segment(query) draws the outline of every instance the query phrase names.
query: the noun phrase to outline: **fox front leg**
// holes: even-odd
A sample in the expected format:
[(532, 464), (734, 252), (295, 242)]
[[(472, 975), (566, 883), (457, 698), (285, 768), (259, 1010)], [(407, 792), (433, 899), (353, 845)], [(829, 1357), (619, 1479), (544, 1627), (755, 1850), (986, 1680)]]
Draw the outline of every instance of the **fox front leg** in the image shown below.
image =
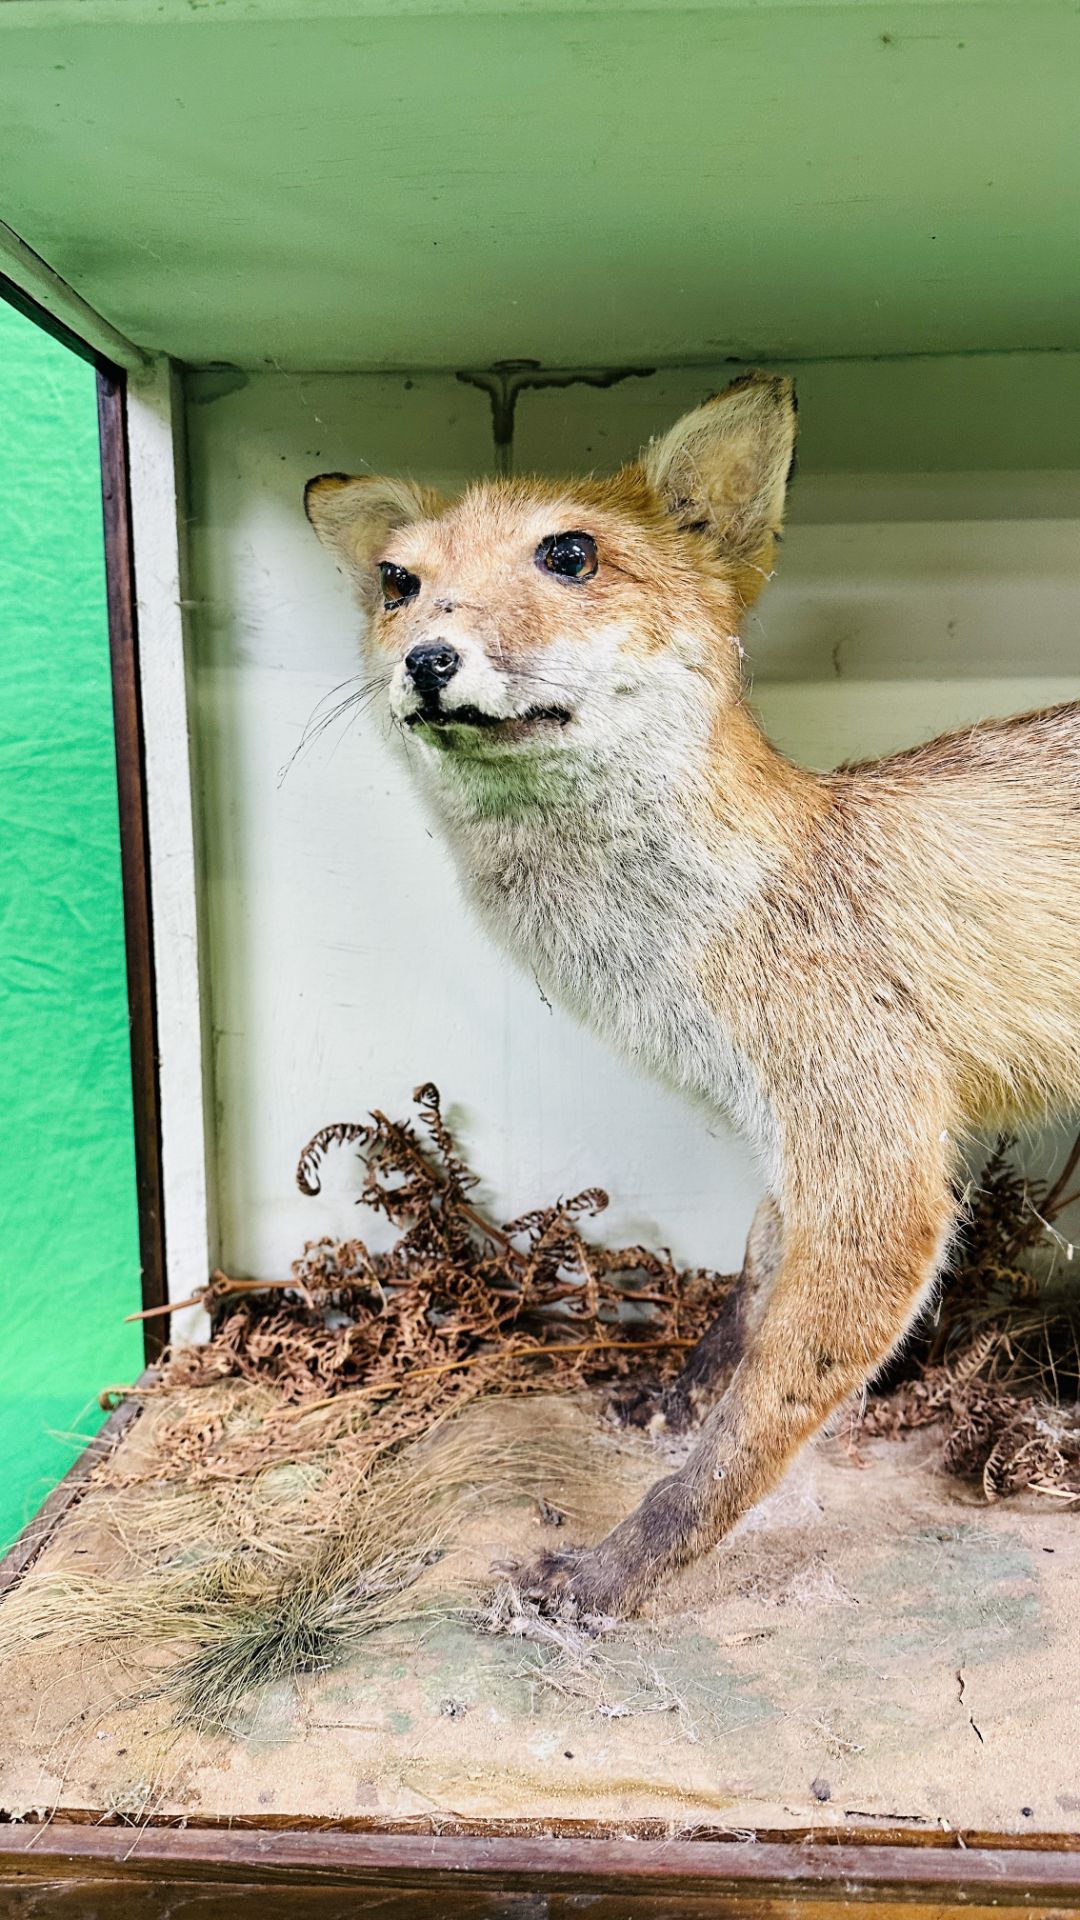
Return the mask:
[(652, 1487), (635, 1511), (596, 1546), (545, 1555), (520, 1581), (522, 1591), (549, 1610), (577, 1617), (617, 1615), (635, 1611), (664, 1575), (716, 1545), (742, 1515), (776, 1484), (795, 1452), (839, 1404), (869, 1378), (901, 1338), (932, 1283), (951, 1222), (952, 1204), (946, 1183), (940, 1189), (878, 1215), (871, 1235), (863, 1216), (844, 1212), (815, 1254), (810, 1233), (797, 1225), (787, 1227), (783, 1254), (765, 1314), (726, 1393), (708, 1417), (695, 1451), (681, 1470)]

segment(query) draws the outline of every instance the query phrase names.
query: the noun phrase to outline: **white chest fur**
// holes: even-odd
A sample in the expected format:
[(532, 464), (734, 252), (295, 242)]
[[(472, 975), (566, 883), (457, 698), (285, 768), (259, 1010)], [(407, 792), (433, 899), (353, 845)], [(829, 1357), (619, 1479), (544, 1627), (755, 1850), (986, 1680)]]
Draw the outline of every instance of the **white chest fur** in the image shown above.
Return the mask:
[(685, 805), (664, 781), (613, 776), (610, 767), (563, 790), (511, 804), (476, 804), (476, 792), (440, 778), (435, 796), (467, 893), (487, 928), (535, 977), (540, 987), (654, 1074), (730, 1113), (770, 1162), (774, 1159), (772, 1120), (751, 1068), (732, 1043), (726, 1020), (701, 990), (701, 961), (710, 944), (721, 939), (762, 882), (762, 867), (756, 851), (734, 843), (721, 858), (710, 854), (694, 835)]

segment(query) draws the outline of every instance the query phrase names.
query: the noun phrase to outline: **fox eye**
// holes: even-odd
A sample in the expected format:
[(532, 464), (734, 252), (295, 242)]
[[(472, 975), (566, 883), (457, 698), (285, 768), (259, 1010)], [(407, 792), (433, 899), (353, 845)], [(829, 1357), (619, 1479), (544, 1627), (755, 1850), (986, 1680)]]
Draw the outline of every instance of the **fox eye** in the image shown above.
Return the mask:
[(403, 568), (387, 561), (379, 564), (379, 571), (384, 601), (384, 605), (388, 608), (394, 607), (414, 597), (418, 592), (421, 584), (418, 576)]
[(581, 531), (572, 531), (548, 536), (540, 544), (535, 554), (536, 563), (540, 568), (571, 582), (582, 582), (592, 578), (598, 571), (598, 560), (596, 542), (589, 534)]

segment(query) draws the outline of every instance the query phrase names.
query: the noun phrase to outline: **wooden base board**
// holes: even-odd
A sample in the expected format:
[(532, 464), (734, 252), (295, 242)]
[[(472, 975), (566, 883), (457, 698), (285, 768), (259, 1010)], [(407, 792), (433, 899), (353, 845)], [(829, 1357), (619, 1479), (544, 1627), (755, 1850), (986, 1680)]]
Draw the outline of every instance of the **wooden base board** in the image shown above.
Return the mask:
[(351, 1920), (359, 1913), (461, 1920), (470, 1915), (589, 1916), (589, 1920), (696, 1920), (697, 1916), (737, 1915), (758, 1920), (810, 1912), (819, 1920), (864, 1909), (920, 1920), (962, 1909), (970, 1916), (1052, 1916), (1080, 1910), (1080, 1853), (945, 1847), (866, 1847), (699, 1841), (373, 1835), (302, 1831), (271, 1833), (146, 1828), (136, 1832), (59, 1823), (0, 1845), (0, 1892), (6, 1893), (5, 1914), (32, 1916), (107, 1913), (115, 1920), (178, 1912), (224, 1916), (258, 1910), (267, 1919), (305, 1914), (321, 1920)]

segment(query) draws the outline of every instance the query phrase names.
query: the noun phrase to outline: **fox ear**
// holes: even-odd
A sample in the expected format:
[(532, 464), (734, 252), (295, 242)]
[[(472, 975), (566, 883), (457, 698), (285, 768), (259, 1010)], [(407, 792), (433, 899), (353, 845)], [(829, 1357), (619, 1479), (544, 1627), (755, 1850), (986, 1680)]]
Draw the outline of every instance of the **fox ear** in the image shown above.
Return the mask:
[(319, 540), (337, 557), (350, 577), (363, 605), (371, 607), (378, 600), (378, 552), (390, 532), (439, 511), (439, 495), (408, 480), (381, 476), (354, 477), (333, 473), (314, 477), (304, 489), (305, 512)]
[(786, 488), (793, 464), (796, 432), (796, 401), (792, 380), (755, 372), (745, 376), (680, 420), (665, 436), (649, 445), (641, 459), (646, 477), (680, 525), (710, 535), (721, 555), (729, 562), (743, 606), (752, 604), (769, 574), (783, 521)]

